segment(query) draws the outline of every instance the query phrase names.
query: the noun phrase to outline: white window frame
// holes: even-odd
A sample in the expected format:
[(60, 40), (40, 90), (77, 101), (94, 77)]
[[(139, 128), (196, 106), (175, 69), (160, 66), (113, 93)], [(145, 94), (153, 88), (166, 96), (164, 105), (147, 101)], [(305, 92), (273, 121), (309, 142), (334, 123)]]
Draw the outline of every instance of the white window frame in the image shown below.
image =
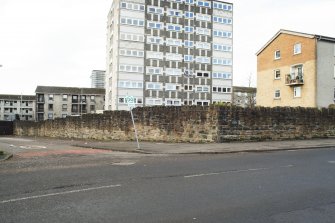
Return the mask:
[(294, 55), (301, 54), (302, 50), (302, 47), (301, 43), (298, 43), (294, 44), (294, 50), (293, 48), (294, 54)]
[(215, 79), (224, 79), (228, 80), (232, 79), (232, 75), (231, 73), (227, 73), (226, 71), (226, 73), (220, 72), (213, 72), (212, 74), (212, 78)]
[(168, 106), (181, 106), (181, 99), (176, 99), (168, 98), (166, 99), (165, 100), (165, 105)]
[(210, 93), (210, 86), (208, 85), (196, 85), (195, 88), (195, 92), (197, 92)]
[(178, 87), (177, 86), (176, 84), (168, 83), (166, 83), (165, 86), (165, 90), (168, 91), (176, 91)]
[(166, 68), (165, 73), (166, 75), (173, 76), (180, 76), (182, 75), (182, 71), (181, 69), (173, 68)]
[(163, 86), (162, 83), (156, 82), (147, 82), (146, 85), (146, 90), (162, 90)]
[(158, 106), (163, 104), (162, 99), (160, 98), (146, 98), (145, 101), (147, 106)]
[[(274, 59), (276, 60), (281, 59), (281, 51), (280, 50), (276, 50), (274, 53)], [(278, 55), (278, 53), (279, 53), (279, 54)]]
[(232, 89), (231, 87), (221, 86), (212, 86), (212, 93), (228, 94), (232, 93)]
[(144, 35), (140, 35), (128, 33), (120, 33), (120, 39), (123, 40), (129, 41), (140, 42), (144, 42)]
[[(280, 69), (276, 69), (275, 71), (274, 69), (274, 79), (276, 80), (280, 80), (281, 78), (281, 74)], [(277, 77), (277, 72), (279, 72), (279, 77)]]
[(227, 38), (231, 39), (232, 37), (232, 32), (228, 31), (214, 30), (213, 31), (213, 36), (216, 37), (223, 38)]
[(294, 96), (293, 94), (294, 98), (301, 98), (301, 91), (302, 91), (301, 87), (294, 87), (294, 94), (293, 92)]
[(147, 66), (146, 68), (146, 72), (147, 74), (156, 75), (162, 75), (163, 73), (163, 68), (161, 67), (151, 67)]
[[(160, 7), (152, 6), (148, 6), (147, 12), (149, 13), (163, 15), (164, 13), (164, 8)], [(153, 11), (149, 11), (152, 9), (153, 9)]]
[(147, 43), (152, 44), (157, 44), (161, 45), (159, 44), (164, 44), (164, 41), (162, 37), (154, 36), (148, 36), (147, 39)]

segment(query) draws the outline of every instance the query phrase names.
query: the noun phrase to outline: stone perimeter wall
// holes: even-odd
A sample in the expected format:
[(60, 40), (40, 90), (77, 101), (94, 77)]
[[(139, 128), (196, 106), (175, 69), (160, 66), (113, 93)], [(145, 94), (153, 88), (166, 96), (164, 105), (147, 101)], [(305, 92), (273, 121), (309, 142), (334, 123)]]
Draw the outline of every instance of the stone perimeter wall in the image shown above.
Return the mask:
[[(208, 107), (194, 106), (183, 107), (155, 107), (137, 108), (133, 110), (136, 128), (137, 128), (140, 141), (183, 142), (203, 143), (241, 141), (252, 141), (275, 140), (297, 139), (316, 138), (335, 137), (335, 109), (293, 108), (286, 107), (268, 108), (259, 107), (253, 108), (245, 108), (225, 106), (212, 106)], [(121, 140), (123, 141), (134, 140), (134, 129), (129, 111), (107, 111), (103, 114), (88, 114), (81, 117), (68, 117), (64, 119), (49, 120), (41, 122), (29, 122), (23, 121), (15, 122), (14, 134), (20, 136), (37, 136), (63, 138), (92, 139), (101, 140)]]

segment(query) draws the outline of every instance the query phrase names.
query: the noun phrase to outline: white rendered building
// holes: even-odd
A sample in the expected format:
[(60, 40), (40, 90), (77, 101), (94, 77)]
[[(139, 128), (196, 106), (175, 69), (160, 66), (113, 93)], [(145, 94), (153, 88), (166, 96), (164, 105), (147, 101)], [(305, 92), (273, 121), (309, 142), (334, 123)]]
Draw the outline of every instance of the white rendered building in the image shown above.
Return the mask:
[(233, 4), (219, 0), (214, 1), (176, 0), (114, 0), (108, 15), (106, 86), (106, 110), (128, 110), (125, 97), (130, 96), (135, 96), (137, 106), (171, 105), (175, 106), (186, 105), (207, 105), (218, 102), (232, 102), (233, 54)]

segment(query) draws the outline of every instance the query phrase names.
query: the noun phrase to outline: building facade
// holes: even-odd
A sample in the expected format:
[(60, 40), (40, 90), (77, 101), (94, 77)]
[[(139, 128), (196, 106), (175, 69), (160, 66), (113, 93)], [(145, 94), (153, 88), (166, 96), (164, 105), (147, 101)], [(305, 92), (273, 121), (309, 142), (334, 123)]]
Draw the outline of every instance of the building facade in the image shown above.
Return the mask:
[(36, 115), (37, 121), (40, 121), (48, 119), (60, 118), (64, 118), (67, 116), (76, 116), (88, 113), (95, 113), (100, 111), (104, 109), (104, 104), (105, 90), (97, 88), (85, 88), (65, 87), (43, 86), (37, 86), (35, 93), (36, 93)]
[(176, 106), (185, 105), (206, 105), (217, 102), (231, 102), (232, 98), (233, 58), (233, 4), (219, 0), (215, 1), (173, 0), (114, 0), (108, 15), (107, 38), (106, 99), (106, 110), (122, 110), (127, 109), (126, 96), (135, 96), (136, 106), (172, 105)]
[(8, 121), (12, 121), (16, 119), (18, 117), (21, 119), (19, 120), (35, 121), (35, 117), (36, 99), (34, 95), (6, 95), (2, 94), (1, 96), (0, 94), (0, 120)]
[(245, 87), (237, 86), (233, 86), (233, 95), (232, 104), (243, 107), (254, 107), (256, 104), (256, 95), (257, 89), (252, 87)]
[(103, 70), (93, 70), (91, 76), (90, 75), (91, 81), (91, 88), (103, 88), (104, 90), (105, 86), (105, 71)]
[(335, 92), (335, 38), (318, 35), (297, 32), (285, 30), (280, 30), (257, 54), (257, 105), (271, 107), (279, 106), (322, 107), (327, 107), (331, 104), (334, 104)]

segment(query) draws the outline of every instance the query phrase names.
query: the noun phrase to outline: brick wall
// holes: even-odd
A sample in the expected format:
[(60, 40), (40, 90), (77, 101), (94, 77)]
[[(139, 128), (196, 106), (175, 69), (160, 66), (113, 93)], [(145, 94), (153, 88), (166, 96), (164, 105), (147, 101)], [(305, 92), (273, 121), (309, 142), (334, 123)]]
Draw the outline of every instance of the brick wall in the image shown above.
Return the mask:
[[(212, 106), (208, 107), (194, 106), (189, 107), (156, 107), (138, 108), (134, 109), (135, 124), (138, 130), (139, 140), (144, 141), (185, 142), (192, 142), (196, 143), (209, 142), (250, 141), (295, 139), (329, 137), (335, 136), (335, 109), (291, 108), (286, 107), (268, 108), (259, 107), (253, 108), (227, 107), (218, 107)], [(64, 119), (49, 120), (41, 122), (29, 122), (21, 121), (15, 123), (15, 134), (21, 136), (41, 136), (61, 138), (78, 138), (104, 140), (134, 140), (134, 133), (131, 119), (130, 112), (126, 111), (108, 111), (103, 114), (88, 114), (81, 117), (68, 117)]]

